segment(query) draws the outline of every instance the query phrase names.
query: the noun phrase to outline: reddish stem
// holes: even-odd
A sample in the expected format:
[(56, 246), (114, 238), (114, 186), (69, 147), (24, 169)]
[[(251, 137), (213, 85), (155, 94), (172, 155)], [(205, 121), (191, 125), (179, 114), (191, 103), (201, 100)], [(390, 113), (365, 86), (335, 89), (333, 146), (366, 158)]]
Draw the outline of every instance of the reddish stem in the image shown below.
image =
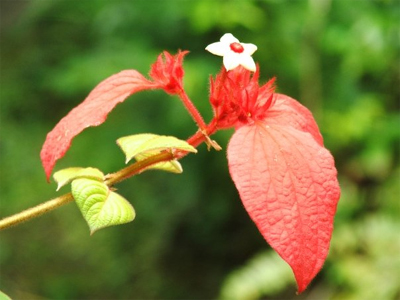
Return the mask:
[(187, 110), (192, 117), (195, 122), (202, 131), (206, 130), (206, 125), (203, 118), (197, 109), (189, 98), (186, 93), (183, 89), (180, 89), (179, 93), (178, 94)]

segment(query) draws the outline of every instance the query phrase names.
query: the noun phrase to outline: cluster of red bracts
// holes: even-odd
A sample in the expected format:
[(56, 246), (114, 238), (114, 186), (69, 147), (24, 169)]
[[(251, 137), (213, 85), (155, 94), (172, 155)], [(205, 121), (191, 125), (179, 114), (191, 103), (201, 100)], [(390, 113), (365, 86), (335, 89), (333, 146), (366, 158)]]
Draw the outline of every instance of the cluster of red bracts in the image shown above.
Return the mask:
[(240, 127), (242, 125), (263, 119), (267, 110), (271, 106), (273, 99), (275, 77), (260, 88), (258, 82), (259, 72), (259, 68), (253, 73), (240, 66), (228, 72), (223, 68), (214, 80), (211, 76), (210, 81), (210, 102), (213, 108), (214, 114), (214, 122), (216, 122), (218, 128)]
[(183, 89), (183, 81), (184, 71), (182, 65), (184, 56), (190, 52), (188, 51), (179, 51), (177, 55), (173, 56), (165, 50), (163, 53), (159, 55), (156, 62), (152, 66), (150, 71), (150, 75), (154, 82), (158, 85), (157, 88), (162, 88), (166, 92), (170, 94), (179, 94)]

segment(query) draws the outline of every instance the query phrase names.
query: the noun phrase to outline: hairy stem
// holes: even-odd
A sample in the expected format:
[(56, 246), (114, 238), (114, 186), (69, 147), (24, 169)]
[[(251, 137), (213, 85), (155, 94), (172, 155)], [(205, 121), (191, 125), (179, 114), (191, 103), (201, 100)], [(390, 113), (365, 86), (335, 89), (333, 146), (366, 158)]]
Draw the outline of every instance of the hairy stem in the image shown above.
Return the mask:
[(187, 95), (183, 89), (182, 88), (178, 94), (187, 110), (192, 117), (195, 122), (202, 131), (206, 130), (206, 126), (207, 127), (203, 119), (203, 118), (197, 109)]

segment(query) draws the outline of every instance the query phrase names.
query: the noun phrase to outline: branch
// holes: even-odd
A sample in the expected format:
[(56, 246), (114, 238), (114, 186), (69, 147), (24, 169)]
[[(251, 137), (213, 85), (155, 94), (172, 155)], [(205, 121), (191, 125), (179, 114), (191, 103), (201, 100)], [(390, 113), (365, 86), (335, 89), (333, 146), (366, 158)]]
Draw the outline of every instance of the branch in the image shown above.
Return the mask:
[(2, 230), (13, 226), (40, 216), (63, 205), (73, 201), (74, 199), (71, 193), (66, 194), (43, 203), (31, 208), (25, 210), (21, 212), (8, 217), (3, 218), (0, 222), (0, 230)]
[[(150, 166), (160, 162), (167, 161), (174, 159), (180, 159), (188, 154), (188, 152), (184, 152), (174, 153), (165, 151), (130, 165), (114, 173), (106, 175), (105, 183), (110, 187), (126, 179), (140, 173)], [(72, 194), (68, 193), (23, 211), (8, 217), (3, 218), (0, 222), (0, 230), (6, 229), (13, 226), (40, 216), (61, 206), (74, 201)], [(203, 133), (199, 131), (195, 135), (188, 139), (188, 142), (196, 146), (205, 141), (208, 143), (209, 137)]]

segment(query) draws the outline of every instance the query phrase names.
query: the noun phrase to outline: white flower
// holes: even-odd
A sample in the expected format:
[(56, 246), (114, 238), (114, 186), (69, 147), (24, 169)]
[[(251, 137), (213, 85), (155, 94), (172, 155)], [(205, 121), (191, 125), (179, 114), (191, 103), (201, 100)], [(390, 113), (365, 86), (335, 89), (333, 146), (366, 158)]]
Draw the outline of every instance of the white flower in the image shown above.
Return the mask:
[(219, 42), (213, 43), (207, 46), (205, 49), (215, 55), (223, 56), (223, 63), (227, 71), (231, 70), (241, 65), (246, 69), (255, 72), (256, 68), (255, 62), (251, 56), (257, 49), (256, 45), (248, 43), (240, 43), (232, 34), (228, 33), (222, 36)]

